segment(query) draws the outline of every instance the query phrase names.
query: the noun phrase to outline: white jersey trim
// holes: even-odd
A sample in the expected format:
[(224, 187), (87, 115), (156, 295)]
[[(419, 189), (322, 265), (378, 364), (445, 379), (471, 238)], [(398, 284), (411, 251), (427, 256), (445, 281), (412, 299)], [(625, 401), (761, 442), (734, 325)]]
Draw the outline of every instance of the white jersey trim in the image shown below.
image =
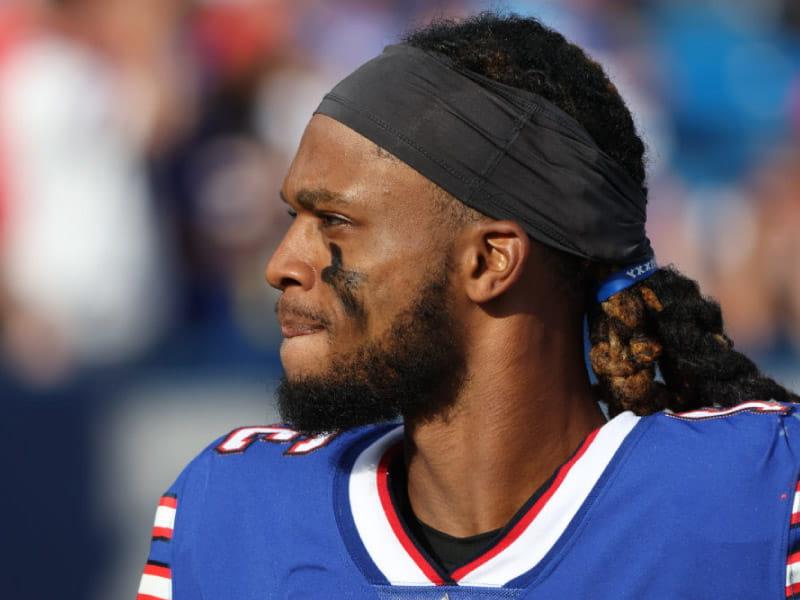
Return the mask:
[(463, 577), (458, 583), (462, 585), (491, 586), (499, 587), (533, 569), (550, 551), (567, 528), (606, 469), (624, 440), (640, 419), (631, 412), (623, 412), (598, 430), (597, 436), (581, 457), (576, 461), (552, 496), (536, 517), (519, 537), (500, 553)]
[[(459, 585), (490, 587), (500, 587), (534, 568), (550, 551), (565, 531), (605, 471), (619, 448), (640, 419), (631, 412), (624, 412), (607, 423), (593, 434), (594, 438), (570, 467), (565, 476), (535, 517), (513, 541), (484, 562), (477, 560), (477, 565), (456, 580)], [(386, 451), (402, 439), (403, 430), (401, 426), (382, 436), (365, 449), (355, 461), (349, 479), (350, 508), (358, 533), (367, 552), (377, 567), (391, 585), (432, 586), (436, 584), (419, 566), (399, 540), (382, 505), (378, 489), (378, 467)]]
[(403, 427), (399, 426), (381, 437), (364, 450), (354, 463), (349, 480), (349, 494), (351, 511), (359, 535), (368, 553), (378, 568), (392, 585), (405, 585), (430, 586), (435, 585), (426, 576), (406, 551), (394, 533), (390, 523), (383, 510), (378, 491), (377, 480), (378, 465), (385, 452), (403, 438)]

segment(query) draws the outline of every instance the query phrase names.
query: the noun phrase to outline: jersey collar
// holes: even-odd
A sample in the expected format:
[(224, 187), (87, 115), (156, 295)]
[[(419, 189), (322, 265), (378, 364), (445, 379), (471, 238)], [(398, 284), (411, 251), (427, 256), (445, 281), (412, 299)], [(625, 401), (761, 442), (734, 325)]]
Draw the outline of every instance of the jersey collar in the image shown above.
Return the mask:
[(388, 470), (393, 450), (402, 441), (403, 427), (398, 426), (380, 434), (354, 450), (337, 477), (337, 515), (341, 532), (354, 559), (368, 579), (375, 584), (413, 586), (457, 585), (488, 587), (502, 587), (531, 571), (545, 559), (585, 506), (593, 490), (609, 466), (620, 447), (640, 419), (626, 411), (589, 435), (570, 460), (557, 471), (549, 487), (533, 501), (524, 507), (485, 552), (449, 575), (442, 572), (412, 541), (397, 514), (391, 499), (388, 486)]

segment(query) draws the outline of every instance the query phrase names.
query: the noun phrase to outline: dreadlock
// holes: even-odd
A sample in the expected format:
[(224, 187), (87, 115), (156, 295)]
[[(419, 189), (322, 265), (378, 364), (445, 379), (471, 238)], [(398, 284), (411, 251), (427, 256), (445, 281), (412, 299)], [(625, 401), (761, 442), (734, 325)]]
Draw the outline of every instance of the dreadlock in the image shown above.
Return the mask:
[[(627, 409), (643, 416), (663, 409), (684, 410), (710, 405), (731, 406), (748, 399), (774, 399), (784, 401), (800, 401), (797, 396), (762, 374), (751, 360), (733, 348), (733, 341), (725, 334), (719, 303), (701, 294), (698, 284), (671, 267), (660, 269), (648, 279), (621, 292), (598, 305), (591, 297), (598, 281), (620, 266), (592, 264), (548, 248), (565, 276), (573, 279), (587, 303), (591, 346), (590, 361), (598, 379), (598, 392), (613, 414)], [(406, 36), (405, 44), (446, 55), (458, 65), (502, 83), (537, 93), (562, 109), (583, 125), (601, 149), (626, 169), (646, 194), (644, 148), (627, 106), (601, 66), (564, 37), (533, 18), (485, 12), (461, 21), (439, 20)], [(467, 207), (454, 200), (453, 215), (462, 221)], [(664, 382), (657, 381), (657, 369)]]

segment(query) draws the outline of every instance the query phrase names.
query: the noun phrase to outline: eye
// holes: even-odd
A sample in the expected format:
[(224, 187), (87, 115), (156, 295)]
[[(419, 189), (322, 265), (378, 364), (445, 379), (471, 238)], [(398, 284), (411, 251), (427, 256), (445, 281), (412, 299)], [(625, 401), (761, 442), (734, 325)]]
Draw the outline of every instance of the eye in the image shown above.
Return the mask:
[(317, 217), (320, 219), (322, 227), (326, 228), (346, 225), (350, 225), (350, 222), (345, 218), (339, 215), (330, 213), (318, 213)]
[(297, 216), (297, 212), (295, 210), (291, 209), (287, 209), (287, 213), (290, 217), (290, 218), (294, 220)]

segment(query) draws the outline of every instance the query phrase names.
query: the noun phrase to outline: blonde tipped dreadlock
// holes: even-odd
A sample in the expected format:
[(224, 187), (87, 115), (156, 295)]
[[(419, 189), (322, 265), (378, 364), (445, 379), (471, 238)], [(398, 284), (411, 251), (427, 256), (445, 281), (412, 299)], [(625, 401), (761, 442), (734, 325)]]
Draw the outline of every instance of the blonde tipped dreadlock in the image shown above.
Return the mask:
[[(724, 331), (720, 307), (714, 300), (702, 296), (696, 283), (672, 268), (662, 268), (646, 280), (616, 294), (598, 306), (590, 316), (591, 365), (598, 378), (600, 396), (608, 403), (612, 415), (627, 409), (643, 416), (664, 409), (679, 411), (710, 405), (730, 406), (749, 399), (773, 399), (797, 402), (798, 397), (762, 374), (751, 360), (733, 348), (733, 343)], [(656, 366), (663, 376), (663, 383), (656, 381)]]

